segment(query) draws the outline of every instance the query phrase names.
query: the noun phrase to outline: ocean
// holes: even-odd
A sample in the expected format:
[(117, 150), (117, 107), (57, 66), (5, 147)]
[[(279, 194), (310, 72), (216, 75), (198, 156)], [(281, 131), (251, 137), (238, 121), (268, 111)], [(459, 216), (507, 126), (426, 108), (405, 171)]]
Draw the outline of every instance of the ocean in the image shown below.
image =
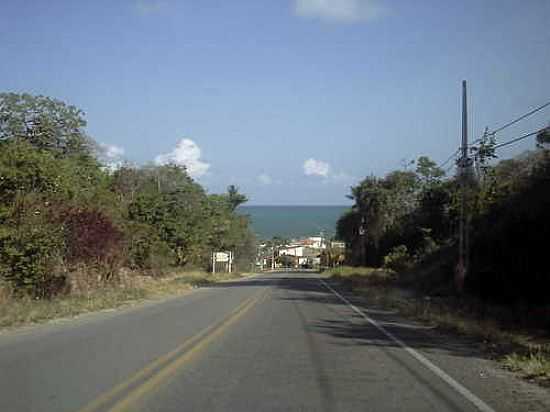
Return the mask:
[(294, 238), (317, 235), (322, 232), (327, 236), (331, 236), (335, 234), (336, 230), (336, 223), (338, 219), (344, 212), (350, 208), (349, 206), (242, 206), (238, 208), (238, 213), (250, 216), (252, 227), (259, 240), (269, 239), (275, 236), (289, 239)]

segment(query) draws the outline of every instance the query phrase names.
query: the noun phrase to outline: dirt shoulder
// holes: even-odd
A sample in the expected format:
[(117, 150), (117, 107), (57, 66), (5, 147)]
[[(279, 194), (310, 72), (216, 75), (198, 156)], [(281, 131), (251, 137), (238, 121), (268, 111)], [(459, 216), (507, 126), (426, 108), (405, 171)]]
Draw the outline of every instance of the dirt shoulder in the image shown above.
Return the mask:
[(527, 328), (520, 324), (503, 320), (502, 309), (485, 305), (481, 308), (477, 302), (463, 298), (425, 295), (414, 289), (400, 284), (396, 273), (370, 268), (340, 268), (324, 272), (334, 279), (339, 280), (343, 287), (354, 294), (364, 297), (370, 303), (384, 308), (398, 311), (401, 316), (420, 321), (443, 333), (452, 333), (477, 340), (476, 346), (480, 348), (488, 358), (496, 360), (500, 366), (531, 382), (535, 382), (543, 387), (550, 388), (550, 338), (547, 331), (535, 328)]
[(247, 274), (231, 274), (225, 273), (213, 274), (202, 272), (182, 272), (159, 278), (155, 278), (148, 276), (129, 276), (116, 283), (88, 291), (84, 294), (70, 294), (47, 300), (37, 300), (29, 298), (18, 298), (3, 296), (0, 300), (0, 331), (11, 330), (19, 328), (77, 316), (83, 314), (124, 307), (139, 304), (148, 300), (156, 300), (184, 294), (197, 287), (210, 284), (248, 276)]

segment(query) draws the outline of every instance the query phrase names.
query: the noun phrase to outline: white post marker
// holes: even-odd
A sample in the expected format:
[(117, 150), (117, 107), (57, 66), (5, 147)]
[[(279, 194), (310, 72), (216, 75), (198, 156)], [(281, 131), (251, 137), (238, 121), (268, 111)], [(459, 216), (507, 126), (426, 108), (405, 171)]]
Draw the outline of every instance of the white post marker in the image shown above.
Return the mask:
[(212, 273), (215, 274), (216, 257), (216, 253), (214, 251), (212, 254)]
[(400, 346), (414, 358), (449, 385), (452, 388), (473, 404), (479, 410), (483, 412), (497, 412), (470, 391), (417, 351), (410, 347), (400, 339), (387, 330), (376, 321), (367, 315), (324, 281), (320, 279), (321, 284), (330, 291), (373, 326), (393, 341)]

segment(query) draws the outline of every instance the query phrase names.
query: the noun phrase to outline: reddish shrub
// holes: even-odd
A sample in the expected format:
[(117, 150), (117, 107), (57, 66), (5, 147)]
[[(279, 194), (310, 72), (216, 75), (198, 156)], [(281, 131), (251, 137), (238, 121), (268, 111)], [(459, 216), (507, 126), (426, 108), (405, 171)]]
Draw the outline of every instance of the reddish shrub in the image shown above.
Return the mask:
[(123, 237), (121, 232), (113, 223), (110, 218), (106, 216), (98, 210), (82, 209), (78, 208), (69, 210), (64, 220), (66, 231), (67, 252), (66, 256), (68, 263), (78, 263), (76, 262), (111, 264), (114, 257), (118, 255), (121, 247)]

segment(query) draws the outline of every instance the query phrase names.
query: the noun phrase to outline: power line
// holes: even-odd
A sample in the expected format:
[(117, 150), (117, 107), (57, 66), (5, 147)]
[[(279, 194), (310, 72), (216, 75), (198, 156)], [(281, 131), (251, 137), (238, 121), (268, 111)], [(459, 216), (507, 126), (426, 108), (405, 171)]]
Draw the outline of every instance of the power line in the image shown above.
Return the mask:
[(438, 166), (439, 168), (443, 168), (446, 164), (456, 156), (460, 150), (460, 148), (459, 148), (451, 154), (447, 159)]
[[(545, 108), (550, 106), (550, 100), (544, 104), (507, 123), (500, 127), (490, 132), (486, 131), (484, 136), (493, 135), (520, 121)], [(494, 149), (500, 148), (517, 142), (539, 133), (547, 128), (543, 128), (534, 132), (529, 133), (510, 140), (511, 141), (504, 142), (495, 146)], [(447, 159), (438, 166), (441, 170), (443, 168), (460, 152), (461, 148), (460, 147), (452, 153)], [(484, 138), (479, 138), (470, 143), (474, 145), (481, 142)], [(451, 166), (444, 169), (445, 173), (446, 173), (454, 167), (454, 163)]]
[(455, 166), (455, 164), (451, 164), (451, 165), (447, 167), (448, 168), (444, 170), (444, 173), (447, 175), (449, 171), (451, 171)]
[(537, 134), (543, 131), (549, 129), (547, 128), (543, 128), (536, 131), (517, 137), (506, 142), (504, 142), (493, 147), (496, 149), (512, 144)]
[(550, 101), (546, 103), (515, 119), (496, 129), (489, 134), (495, 134), (512, 125), (539, 111), (549, 106), (550, 106)]
[(483, 139), (485, 137), (489, 135), (493, 135), (493, 136), (497, 133), (514, 124), (539, 111), (549, 106), (550, 106), (550, 101), (542, 105), (515, 119), (498, 128), (493, 131), (490, 131), (486, 130), (483, 137), (481, 137), (475, 140), (470, 144), (475, 144), (480, 143)]

